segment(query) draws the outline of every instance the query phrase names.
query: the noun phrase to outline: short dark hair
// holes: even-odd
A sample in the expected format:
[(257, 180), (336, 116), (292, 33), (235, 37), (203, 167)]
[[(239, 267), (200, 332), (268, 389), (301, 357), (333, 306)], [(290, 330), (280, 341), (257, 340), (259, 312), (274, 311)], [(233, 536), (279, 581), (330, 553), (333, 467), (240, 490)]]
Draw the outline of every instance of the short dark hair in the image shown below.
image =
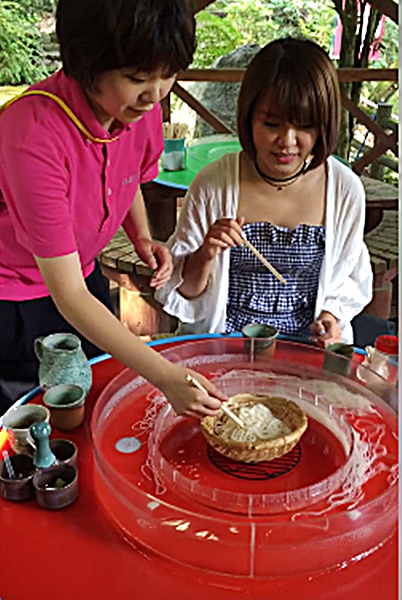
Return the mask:
[(195, 25), (192, 0), (59, 0), (56, 13), (56, 29), (64, 71), (69, 76), (77, 80), (84, 89), (91, 89), (96, 76), (106, 71), (127, 67), (134, 67), (139, 72), (150, 73), (160, 69), (168, 76), (187, 68), (191, 61), (195, 50)]
[(323, 163), (329, 155), (334, 152), (339, 134), (341, 102), (337, 72), (327, 53), (316, 43), (305, 39), (285, 38), (269, 43), (250, 62), (243, 79), (238, 100), (237, 121), (239, 139), (245, 153), (255, 162), (256, 154), (252, 132), (252, 120), (255, 109), (260, 100), (266, 96), (273, 107), (290, 123), (310, 124), (318, 128), (319, 135), (313, 151), (314, 157), (308, 169), (314, 168)]

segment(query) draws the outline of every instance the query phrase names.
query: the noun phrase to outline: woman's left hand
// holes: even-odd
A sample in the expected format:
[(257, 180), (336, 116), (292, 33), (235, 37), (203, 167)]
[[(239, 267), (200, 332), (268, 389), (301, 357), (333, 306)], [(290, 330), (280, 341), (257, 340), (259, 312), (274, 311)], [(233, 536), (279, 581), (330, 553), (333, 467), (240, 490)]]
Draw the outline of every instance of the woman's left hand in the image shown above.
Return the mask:
[(170, 279), (173, 269), (171, 254), (167, 247), (161, 242), (150, 239), (140, 238), (135, 241), (135, 248), (139, 258), (151, 268), (154, 272), (150, 281), (149, 285), (157, 289), (161, 288)]
[(322, 311), (318, 318), (312, 323), (311, 328), (312, 335), (315, 339), (318, 345), (323, 348), (330, 343), (342, 342), (341, 330), (338, 324), (338, 319), (333, 314), (326, 311)]

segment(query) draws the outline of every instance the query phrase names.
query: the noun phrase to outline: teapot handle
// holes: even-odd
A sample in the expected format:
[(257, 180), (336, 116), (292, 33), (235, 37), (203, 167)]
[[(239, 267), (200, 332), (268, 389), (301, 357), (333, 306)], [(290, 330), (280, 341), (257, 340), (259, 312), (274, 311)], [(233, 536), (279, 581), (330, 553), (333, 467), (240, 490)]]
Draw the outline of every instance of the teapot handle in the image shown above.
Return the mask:
[(43, 347), (42, 340), (43, 340), (45, 336), (40, 336), (34, 340), (34, 351), (39, 361), (43, 360), (42, 359), (43, 353)]

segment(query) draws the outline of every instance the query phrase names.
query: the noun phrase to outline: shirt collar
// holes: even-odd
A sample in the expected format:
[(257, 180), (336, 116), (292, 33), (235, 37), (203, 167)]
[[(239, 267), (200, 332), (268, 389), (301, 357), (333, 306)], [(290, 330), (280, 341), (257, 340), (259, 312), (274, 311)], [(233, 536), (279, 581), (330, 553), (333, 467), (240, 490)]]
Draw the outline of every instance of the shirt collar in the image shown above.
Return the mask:
[(57, 72), (42, 82), (31, 87), (30, 89), (43, 89), (55, 94), (63, 100), (93, 136), (98, 138), (107, 140), (122, 134), (125, 130), (130, 130), (130, 127), (118, 121), (115, 121), (111, 131), (106, 131), (96, 118), (86, 97), (80, 85), (75, 79), (66, 76), (63, 69)]

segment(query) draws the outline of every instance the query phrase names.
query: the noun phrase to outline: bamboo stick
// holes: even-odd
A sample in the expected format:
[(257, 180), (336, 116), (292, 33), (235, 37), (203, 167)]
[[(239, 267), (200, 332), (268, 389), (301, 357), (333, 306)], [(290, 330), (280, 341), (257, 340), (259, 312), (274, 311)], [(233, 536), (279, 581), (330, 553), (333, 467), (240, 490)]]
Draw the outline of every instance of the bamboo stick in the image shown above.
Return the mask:
[(164, 122), (163, 125), (163, 135), (165, 139), (172, 139), (185, 138), (188, 132), (188, 125), (185, 123), (179, 123), (181, 122), (174, 123)]
[(278, 271), (265, 259), (251, 243), (245, 238), (244, 233), (243, 236), (243, 242), (246, 247), (263, 263), (265, 267), (273, 273), (273, 274), (281, 283), (286, 284), (286, 281), (282, 275), (278, 273)]

